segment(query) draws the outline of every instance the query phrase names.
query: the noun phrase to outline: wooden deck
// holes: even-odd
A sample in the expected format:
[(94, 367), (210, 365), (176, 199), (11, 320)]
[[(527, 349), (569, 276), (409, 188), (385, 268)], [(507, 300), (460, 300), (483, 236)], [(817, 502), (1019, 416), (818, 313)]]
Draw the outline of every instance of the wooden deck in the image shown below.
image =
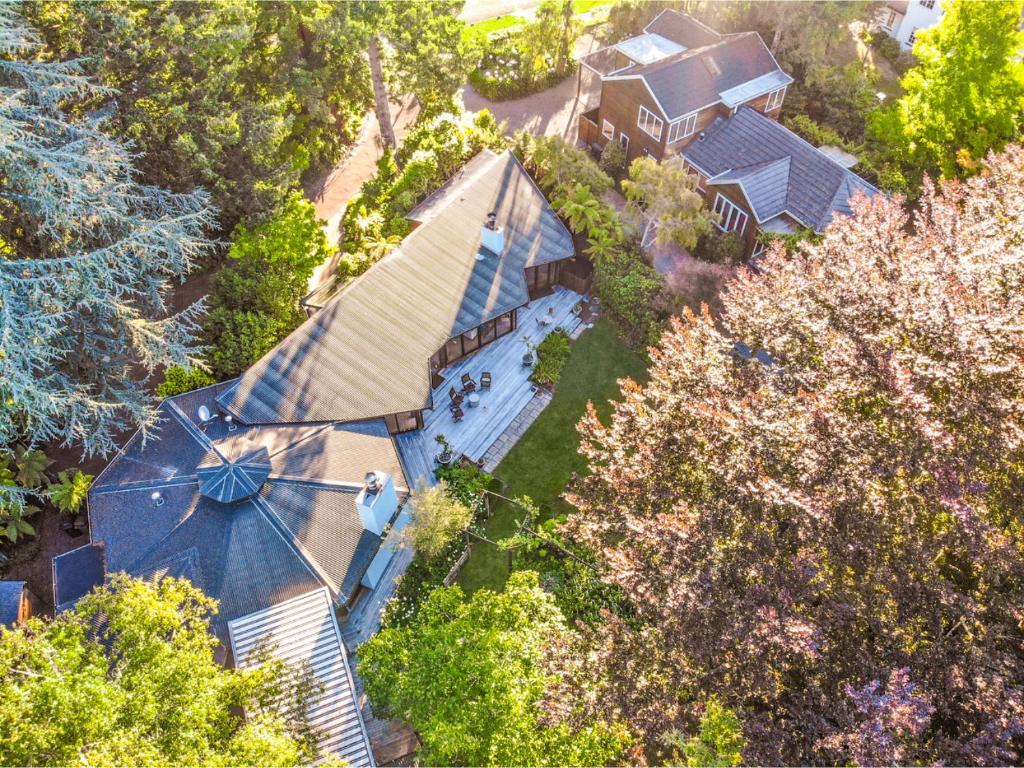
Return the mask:
[[(528, 380), (532, 369), (522, 366), (522, 357), (528, 349), (524, 341), (526, 335), (534, 345), (559, 326), (571, 334), (582, 321), (571, 311), (581, 296), (559, 285), (552, 294), (534, 300), (518, 311), (518, 324), (515, 330), (441, 372), (445, 383), (434, 391), (435, 410), (424, 412), (424, 429), (397, 435), (396, 442), (407, 478), (414, 485), (434, 483), (435, 457), (440, 449), (435, 437), (442, 433), (451, 445), (456, 456), (464, 455), (475, 461), (482, 459), (487, 451), (535, 395), (534, 385)], [(479, 384), (481, 374), (484, 370), (492, 373), (491, 390), (480, 392), (480, 404), (476, 407), (462, 406), (465, 416), (462, 422), (455, 422), (448, 407), (450, 386), (461, 391), (461, 377), (467, 373)]]

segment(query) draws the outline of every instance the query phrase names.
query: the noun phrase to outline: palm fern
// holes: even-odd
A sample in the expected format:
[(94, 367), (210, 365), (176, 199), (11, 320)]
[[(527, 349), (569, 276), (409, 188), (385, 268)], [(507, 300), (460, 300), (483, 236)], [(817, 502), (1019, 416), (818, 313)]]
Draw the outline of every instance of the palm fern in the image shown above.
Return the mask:
[(93, 476), (76, 469), (72, 475), (68, 470), (61, 471), (58, 476), (58, 482), (51, 485), (48, 491), (49, 498), (58, 508), (62, 512), (70, 514), (78, 514), (86, 500), (90, 486), (93, 480)]
[(15, 463), (18, 470), (16, 477), (18, 483), (26, 488), (36, 488), (42, 486), (46, 479), (45, 471), (54, 462), (42, 450), (30, 450), (20, 445), (15, 448), (16, 454)]

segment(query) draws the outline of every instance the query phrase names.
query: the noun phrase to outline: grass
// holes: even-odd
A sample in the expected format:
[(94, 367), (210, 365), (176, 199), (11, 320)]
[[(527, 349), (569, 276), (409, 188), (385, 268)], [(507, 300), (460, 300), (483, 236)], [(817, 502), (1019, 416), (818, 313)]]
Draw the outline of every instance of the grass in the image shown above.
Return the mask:
[(526, 19), (521, 16), (513, 14), (510, 14), (483, 20), (468, 26), (463, 30), (463, 36), (465, 40), (474, 37), (486, 37), (496, 32), (521, 26), (526, 23)]
[[(578, 454), (579, 437), (575, 426), (584, 414), (587, 401), (594, 401), (601, 419), (607, 419), (611, 412), (610, 399), (619, 399), (618, 379), (627, 377), (646, 382), (646, 362), (643, 357), (623, 344), (611, 321), (601, 318), (575, 342), (556, 389), (553, 400), (500, 464), (495, 473), (505, 485), (503, 496), (528, 495), (538, 504), (544, 517), (550, 517), (567, 512), (572, 508), (560, 497), (572, 475), (586, 471), (586, 461)], [(468, 594), (482, 587), (501, 590), (510, 572), (510, 554), (485, 543), (477, 543), (470, 558), (461, 571), (459, 582)], [(521, 515), (519, 508), (505, 501), (494, 505), (486, 529), (487, 538), (495, 541), (514, 533)]]

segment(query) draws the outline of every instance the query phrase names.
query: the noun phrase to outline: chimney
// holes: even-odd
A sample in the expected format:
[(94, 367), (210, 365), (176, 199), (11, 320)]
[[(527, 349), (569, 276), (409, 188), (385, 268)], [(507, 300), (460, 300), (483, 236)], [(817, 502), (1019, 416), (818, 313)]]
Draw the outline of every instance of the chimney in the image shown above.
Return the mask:
[(481, 230), (481, 247), (494, 254), (499, 256), (503, 253), (504, 247), (504, 236), (503, 229), (497, 225), (496, 218), (496, 212), (490, 212), (487, 216), (487, 221)]
[(398, 508), (398, 499), (391, 476), (381, 471), (367, 473), (363, 489), (359, 492), (356, 498), (356, 506), (365, 529), (377, 535), (381, 535), (391, 520)]

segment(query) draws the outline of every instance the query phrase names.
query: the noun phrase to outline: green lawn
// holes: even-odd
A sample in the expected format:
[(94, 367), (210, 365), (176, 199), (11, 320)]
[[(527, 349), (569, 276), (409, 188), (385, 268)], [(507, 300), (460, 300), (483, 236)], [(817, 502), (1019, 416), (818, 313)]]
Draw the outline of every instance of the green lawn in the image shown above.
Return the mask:
[[(535, 500), (546, 517), (569, 511), (569, 505), (559, 498), (572, 474), (586, 470), (585, 461), (577, 452), (579, 440), (576, 425), (584, 413), (587, 401), (594, 402), (602, 419), (611, 413), (610, 398), (619, 399), (618, 379), (625, 377), (646, 381), (646, 362), (640, 355), (626, 347), (618, 338), (613, 324), (608, 319), (600, 319), (575, 342), (552, 401), (499, 466), (495, 473), (504, 483), (506, 496), (528, 495)], [(490, 545), (478, 542), (460, 575), (460, 584), (468, 593), (485, 586), (500, 591), (509, 573), (509, 555)], [(521, 514), (519, 508), (507, 503), (501, 503), (494, 506), (486, 531), (487, 537), (496, 541), (514, 532)]]
[(523, 25), (526, 21), (524, 17), (514, 14), (509, 14), (484, 20), (468, 26), (463, 30), (463, 37), (467, 39), (478, 36), (485, 37), (493, 33), (503, 30)]

